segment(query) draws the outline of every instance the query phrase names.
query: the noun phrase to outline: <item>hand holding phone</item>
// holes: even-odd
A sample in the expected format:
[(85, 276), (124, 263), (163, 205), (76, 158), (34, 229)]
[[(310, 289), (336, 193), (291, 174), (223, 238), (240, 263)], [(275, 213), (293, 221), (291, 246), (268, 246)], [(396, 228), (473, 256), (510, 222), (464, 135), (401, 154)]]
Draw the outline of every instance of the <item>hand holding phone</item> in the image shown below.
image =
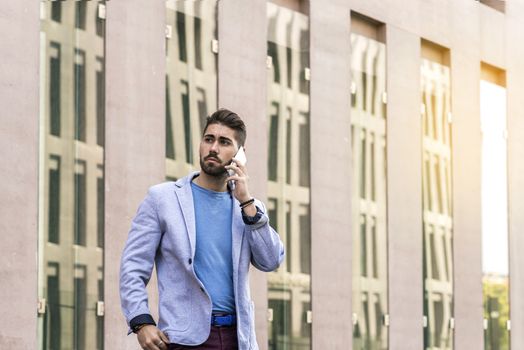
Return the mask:
[[(232, 162), (233, 162), (238, 165), (238, 164), (245, 165), (247, 162), (247, 158), (243, 147), (241, 146), (234, 157), (233, 156)], [(236, 185), (234, 180), (229, 180), (228, 183), (229, 186), (231, 191), (234, 191)], [(235, 172), (232, 170), (228, 170), (229, 177), (235, 175)]]

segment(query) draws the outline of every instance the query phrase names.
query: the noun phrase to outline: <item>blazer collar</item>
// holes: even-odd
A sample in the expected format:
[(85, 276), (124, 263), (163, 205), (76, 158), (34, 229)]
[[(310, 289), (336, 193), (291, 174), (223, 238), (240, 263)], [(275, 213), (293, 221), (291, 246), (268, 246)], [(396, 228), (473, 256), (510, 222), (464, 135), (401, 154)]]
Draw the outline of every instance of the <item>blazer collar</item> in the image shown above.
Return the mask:
[[(196, 248), (196, 223), (192, 190), (190, 184), (193, 179), (198, 176), (199, 172), (192, 172), (187, 176), (176, 181), (175, 184), (175, 192), (178, 199), (188, 233), (191, 249), (191, 256), (194, 257)], [(232, 232), (232, 255), (234, 271), (237, 271), (239, 262), (244, 228), (241, 212), (238, 209), (238, 201), (233, 197)]]
[(180, 179), (175, 182), (175, 192), (178, 199), (189, 238), (191, 250), (191, 257), (195, 257), (196, 241), (196, 223), (194, 209), (193, 196), (191, 188), (190, 183), (200, 172), (194, 172)]

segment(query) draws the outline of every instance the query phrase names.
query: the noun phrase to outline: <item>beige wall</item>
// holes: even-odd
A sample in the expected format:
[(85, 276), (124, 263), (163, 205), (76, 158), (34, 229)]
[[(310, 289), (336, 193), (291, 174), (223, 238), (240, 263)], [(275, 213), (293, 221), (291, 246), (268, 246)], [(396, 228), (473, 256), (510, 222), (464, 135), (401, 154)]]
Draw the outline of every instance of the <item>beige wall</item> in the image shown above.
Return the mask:
[(38, 170), (39, 57), (40, 45), (39, 31), (40, 27), (39, 15), (40, 7), (38, 2), (28, 1), (9, 1), (2, 4), (0, 11), (0, 30), (3, 34), (0, 43), (1, 66), (0, 71), (0, 97), (1, 113), (0, 144), (2, 163), (0, 170), (0, 197), (3, 205), (0, 211), (0, 232), (2, 236), (0, 247), (0, 309), (3, 315), (0, 321), (0, 349), (36, 349), (37, 319), (37, 259)]
[(388, 26), (386, 35), (387, 55), (387, 87), (388, 93), (387, 116), (387, 186), (388, 190), (389, 276), (390, 349), (394, 350), (423, 349), (423, 328), (422, 317), (423, 313), (422, 254), (423, 243), (422, 236), (422, 166), (420, 100), (420, 39), (414, 34), (393, 26)]
[(349, 95), (351, 78), (349, 60), (350, 49), (349, 30), (350, 12), (344, 1), (318, 1), (312, 0), (310, 6), (310, 42), (311, 72), (310, 90), (311, 120), (311, 217), (312, 235), (311, 239), (312, 251), (312, 343), (314, 349), (351, 349), (352, 319), (351, 290), (351, 266), (352, 252), (351, 227), (351, 179), (350, 104)]
[(524, 301), (522, 297), (524, 288), (524, 237), (524, 198), (522, 194), (524, 190), (524, 102), (524, 85), (522, 79), (524, 79), (524, 33), (524, 23), (522, 19), (524, 12), (524, 1), (507, 2), (506, 26), (507, 46), (507, 100), (508, 156), (508, 185), (510, 245), (510, 285), (511, 349), (517, 349), (524, 348)]
[[(165, 53), (164, 49), (165, 35), (165, 4), (163, 0), (150, 1), (146, 7), (141, 0), (107, 1), (106, 70), (106, 111), (105, 186), (106, 197), (105, 293), (106, 312), (105, 319), (105, 347), (109, 349), (137, 349), (136, 335), (126, 336), (127, 328), (120, 307), (118, 288), (118, 274), (120, 257), (132, 219), (149, 186), (165, 181)], [(151, 311), (156, 314), (156, 298), (152, 296), (150, 304)], [(157, 285), (153, 279), (149, 285)]]
[(480, 64), (467, 64), (476, 58), (460, 52), (451, 52), (452, 109), (453, 119), (452, 125), (453, 213), (454, 226), (453, 235), (454, 290), (455, 344), (457, 350), (467, 347), (482, 349), (483, 345), (483, 329), (482, 320), (484, 313), (483, 304), (482, 282), (481, 188), (481, 150), (479, 82), (480, 78)]
[[(481, 187), (481, 151), (479, 86), (480, 76), (480, 37), (486, 39), (490, 36), (482, 36), (479, 27), (484, 27), (486, 22), (468, 14), (475, 11), (477, 4), (472, 3), (454, 4), (452, 20), (453, 25), (451, 54), (452, 128), (453, 209), (454, 225), (454, 285), (455, 348), (460, 349), (468, 347), (481, 349), (483, 347), (484, 331), (481, 321), (484, 316), (483, 303), (482, 282)], [(480, 6), (480, 19), (486, 11), (494, 15), (496, 11)], [(488, 40), (486, 44), (494, 45)]]

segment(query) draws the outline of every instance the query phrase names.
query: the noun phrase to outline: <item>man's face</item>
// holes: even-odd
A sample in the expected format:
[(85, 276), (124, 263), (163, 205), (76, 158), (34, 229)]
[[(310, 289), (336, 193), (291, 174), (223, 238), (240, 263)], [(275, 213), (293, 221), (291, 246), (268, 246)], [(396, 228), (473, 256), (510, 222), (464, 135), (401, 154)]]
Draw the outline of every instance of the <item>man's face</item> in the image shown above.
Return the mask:
[(235, 138), (235, 131), (227, 126), (220, 124), (209, 124), (200, 143), (200, 165), (203, 172), (211, 176), (222, 177), (226, 175), (226, 171), (225, 166), (229, 164), (236, 153), (238, 149), (238, 144)]

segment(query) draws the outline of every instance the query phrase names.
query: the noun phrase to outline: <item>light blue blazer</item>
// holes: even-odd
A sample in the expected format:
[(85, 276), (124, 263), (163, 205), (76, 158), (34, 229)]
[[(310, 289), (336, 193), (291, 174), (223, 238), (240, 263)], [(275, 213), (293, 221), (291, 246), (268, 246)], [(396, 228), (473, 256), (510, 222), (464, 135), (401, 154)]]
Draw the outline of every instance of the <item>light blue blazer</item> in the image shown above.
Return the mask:
[[(190, 181), (199, 173), (194, 173), (177, 181), (164, 183), (151, 187), (146, 197), (140, 205), (131, 227), (121, 261), (120, 276), (120, 289), (121, 305), (128, 324), (135, 317), (142, 314), (150, 314), (146, 286), (150, 279), (154, 264), (157, 271), (159, 299), (159, 315), (158, 326), (167, 336), (171, 342), (187, 345), (197, 345), (206, 341), (209, 335), (212, 307), (212, 303), (209, 295), (195, 273), (193, 267), (196, 240), (194, 206)], [(255, 225), (245, 225), (238, 203), (234, 198), (232, 225), (232, 243), (233, 279), (237, 318), (239, 350), (258, 349), (255, 333), (254, 318), (254, 306), (250, 297), (248, 271), (251, 264), (263, 271), (274, 271), (285, 257), (283, 245), (277, 233), (269, 225), (269, 221), (264, 204), (257, 200), (256, 204), (264, 213), (262, 217)]]

